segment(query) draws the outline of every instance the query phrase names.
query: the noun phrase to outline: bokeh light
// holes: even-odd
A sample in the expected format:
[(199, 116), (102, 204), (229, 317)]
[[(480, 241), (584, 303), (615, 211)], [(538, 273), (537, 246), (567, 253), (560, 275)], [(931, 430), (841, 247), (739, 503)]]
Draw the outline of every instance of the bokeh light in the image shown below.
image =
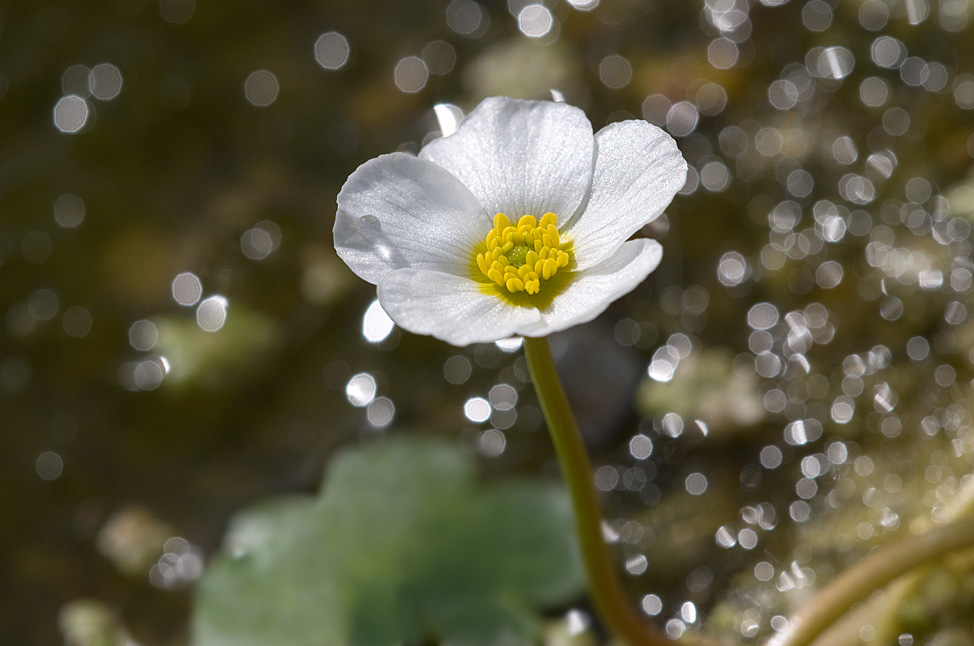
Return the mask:
[(394, 328), (394, 323), (382, 308), (378, 300), (374, 300), (368, 307), (363, 317), (362, 326), (362, 333), (364, 338), (370, 343), (378, 343), (386, 339), (391, 333)]
[(281, 231), (279, 226), (270, 221), (262, 221), (244, 233), (241, 237), (240, 243), (241, 251), (246, 257), (252, 260), (264, 260), (277, 250), (281, 241)]
[(599, 65), (599, 76), (603, 83), (608, 87), (614, 89), (621, 89), (627, 86), (632, 78), (633, 71), (630, 62), (625, 58), (619, 55), (611, 55), (604, 58)]
[(196, 315), (197, 323), (201, 329), (207, 332), (215, 332), (219, 330), (224, 326), (227, 316), (228, 303), (227, 299), (222, 296), (216, 295), (207, 298), (201, 301), (196, 311)]
[(451, 0), (446, 9), (446, 18), (448, 26), (457, 34), (473, 38), (481, 36), (487, 29), (489, 19), (483, 8), (473, 0)]
[(123, 80), (121, 72), (116, 66), (109, 63), (102, 63), (94, 66), (89, 73), (88, 80), (88, 86), (91, 96), (99, 100), (108, 101), (115, 99), (121, 91), (123, 84)]
[(474, 397), (467, 400), (463, 406), (464, 414), (470, 421), (479, 423), (489, 420), (491, 410), (490, 403), (485, 399), (481, 397)]
[(89, 108), (85, 100), (79, 96), (75, 95), (68, 95), (59, 99), (54, 108), (53, 113), (53, 118), (55, 126), (62, 132), (67, 133), (74, 133), (80, 131), (85, 125), (89, 116)]
[(376, 395), (376, 382), (374, 377), (368, 373), (358, 373), (349, 380), (345, 390), (349, 403), (357, 407), (365, 407), (372, 403)]
[(399, 60), (395, 67), (394, 74), (395, 85), (404, 93), (415, 93), (420, 91), (425, 87), (429, 77), (429, 71), (423, 59), (415, 56), (409, 56)]
[(158, 340), (158, 330), (155, 324), (148, 320), (143, 319), (133, 323), (130, 327), (128, 333), (130, 345), (136, 350), (141, 351), (148, 351), (155, 347)]
[(456, 65), (457, 57), (455, 49), (449, 42), (442, 40), (429, 41), (423, 48), (422, 53), (422, 58), (431, 74), (438, 75), (445, 75), (452, 71)]
[(314, 43), (314, 53), (315, 59), (320, 66), (327, 70), (339, 70), (347, 64), (350, 56), (350, 46), (346, 37), (338, 32), (332, 31), (321, 34)]
[(199, 278), (194, 274), (190, 272), (184, 272), (177, 275), (173, 280), (171, 284), (171, 289), (173, 298), (179, 305), (186, 306), (193, 306), (198, 302), (202, 295), (202, 284)]
[(529, 4), (522, 9), (518, 14), (517, 18), (519, 30), (526, 36), (533, 38), (540, 38), (548, 35), (554, 25), (554, 19), (550, 11), (542, 4)]
[(259, 107), (265, 107), (273, 104), (276, 100), (280, 90), (280, 86), (277, 77), (271, 72), (267, 70), (258, 70), (251, 73), (247, 78), (244, 84), (244, 91), (247, 101), (253, 105)]
[(62, 474), (64, 467), (64, 463), (62, 458), (57, 452), (51, 451), (46, 451), (38, 456), (36, 462), (36, 473), (41, 479), (50, 481), (58, 479)]

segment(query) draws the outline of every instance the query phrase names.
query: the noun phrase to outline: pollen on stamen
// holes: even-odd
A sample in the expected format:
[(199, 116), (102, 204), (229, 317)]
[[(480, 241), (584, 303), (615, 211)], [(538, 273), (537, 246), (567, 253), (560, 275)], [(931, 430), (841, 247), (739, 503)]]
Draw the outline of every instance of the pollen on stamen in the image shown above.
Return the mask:
[(521, 292), (531, 295), (540, 293), (544, 281), (550, 280), (560, 269), (569, 266), (571, 243), (562, 243), (557, 227), (557, 216), (549, 211), (538, 221), (535, 216), (528, 214), (521, 216), (514, 225), (505, 213), (497, 213), (494, 218), (493, 227), (485, 237), (486, 250), (476, 255), (476, 266), (484, 276), (512, 295)]

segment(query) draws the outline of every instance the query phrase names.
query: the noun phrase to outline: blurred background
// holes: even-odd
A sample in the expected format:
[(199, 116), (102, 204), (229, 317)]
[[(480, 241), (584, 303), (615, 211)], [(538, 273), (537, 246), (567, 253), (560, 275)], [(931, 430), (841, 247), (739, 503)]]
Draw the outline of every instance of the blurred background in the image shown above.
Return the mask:
[[(272, 495), (316, 491), (332, 452), (386, 435), (434, 437), (475, 450), (481, 479), (558, 474), (516, 340), (461, 349), (397, 330), (376, 305), (374, 288), (351, 275), (331, 247), (336, 195), (347, 175), (365, 160), (394, 149), (415, 152), (439, 131), (432, 106), (447, 103), (459, 116), (490, 94), (547, 99), (554, 88), (587, 112), (596, 129), (619, 119), (643, 118), (668, 129), (692, 166), (686, 185), (665, 215), (644, 231), (665, 245), (662, 268), (597, 320), (551, 340), (588, 441), (632, 602), (674, 637), (699, 626), (746, 642), (770, 635), (809, 594), (874, 546), (907, 530), (972, 511), (974, 332), (974, 173), (974, 4), (969, 0), (468, 0), (197, 3), (193, 0), (15, 2), (0, 5), (0, 638), (3, 644), (112, 644), (122, 637), (144, 645), (187, 644), (195, 587), (234, 513)], [(846, 642), (973, 644), (974, 569), (969, 559), (930, 568), (862, 607)], [(580, 595), (547, 616), (587, 607)]]

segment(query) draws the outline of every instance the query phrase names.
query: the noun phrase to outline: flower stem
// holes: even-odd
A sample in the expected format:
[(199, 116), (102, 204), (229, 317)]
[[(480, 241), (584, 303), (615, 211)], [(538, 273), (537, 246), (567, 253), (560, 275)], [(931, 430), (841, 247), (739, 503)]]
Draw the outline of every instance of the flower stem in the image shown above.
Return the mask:
[(610, 631), (617, 639), (630, 646), (662, 646), (672, 644), (660, 630), (637, 615), (622, 589), (602, 532), (602, 515), (594, 484), (593, 474), (586, 450), (554, 365), (547, 338), (524, 338), (525, 356), (534, 385), (559, 461), (564, 480), (568, 488), (574, 511), (576, 528), (588, 581), (591, 598), (599, 615)]
[(828, 627), (841, 617), (856, 603), (867, 597), (873, 591), (883, 587), (915, 567), (942, 557), (948, 553), (963, 548), (974, 547), (974, 519), (965, 519), (937, 527), (918, 535), (908, 536), (877, 549), (859, 563), (843, 573), (812, 599), (810, 603), (789, 620), (789, 628), (768, 642), (776, 646), (808, 646)]

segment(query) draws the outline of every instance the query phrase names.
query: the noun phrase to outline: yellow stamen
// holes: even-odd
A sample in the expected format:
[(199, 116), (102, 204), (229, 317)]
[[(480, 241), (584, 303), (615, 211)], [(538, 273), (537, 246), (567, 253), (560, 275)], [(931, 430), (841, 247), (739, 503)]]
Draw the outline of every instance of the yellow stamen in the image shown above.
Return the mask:
[(514, 224), (504, 213), (497, 213), (493, 221), (493, 228), (485, 235), (484, 250), (476, 255), (476, 266), (484, 276), (512, 295), (522, 292), (532, 295), (541, 292), (545, 281), (549, 280), (561, 269), (570, 264), (571, 242), (562, 242), (557, 226), (557, 216), (550, 212), (541, 217), (540, 223), (534, 215), (524, 215)]

